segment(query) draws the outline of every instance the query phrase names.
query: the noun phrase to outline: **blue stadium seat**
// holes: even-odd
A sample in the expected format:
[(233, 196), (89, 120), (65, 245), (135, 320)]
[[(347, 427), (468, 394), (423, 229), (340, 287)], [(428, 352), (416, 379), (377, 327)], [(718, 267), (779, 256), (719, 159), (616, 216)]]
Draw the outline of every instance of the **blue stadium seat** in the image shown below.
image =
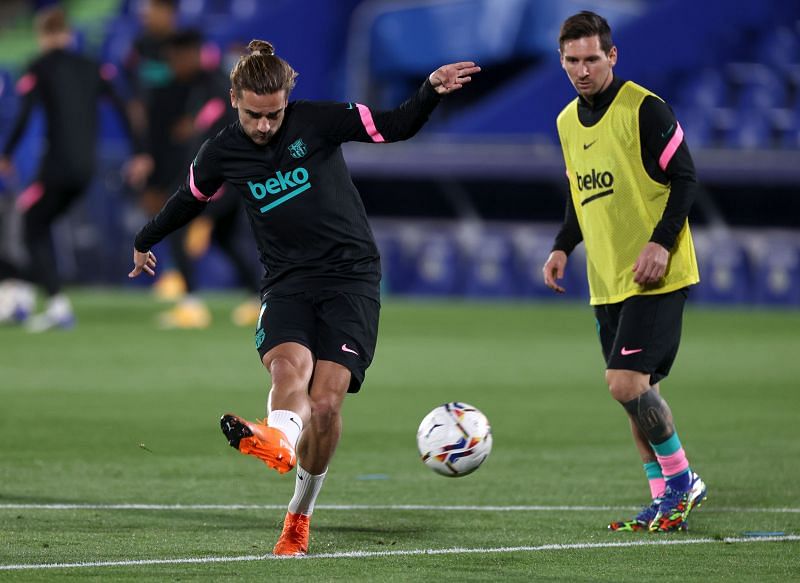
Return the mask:
[(696, 76), (692, 76), (689, 81), (685, 83), (679, 93), (679, 97), (677, 101), (692, 107), (696, 107), (704, 109), (708, 109), (724, 105), (727, 91), (726, 82), (718, 70), (704, 70), (699, 72)]
[(400, 239), (396, 229), (378, 224), (372, 224), (373, 232), (381, 258), (382, 278), (381, 287), (382, 294), (404, 293), (408, 280), (408, 265)]
[(690, 149), (713, 146), (714, 136), (712, 124), (711, 113), (707, 110), (701, 107), (681, 106), (676, 106), (674, 110), (677, 118), (684, 131), (686, 141)]
[(467, 245), (465, 261), (465, 294), (472, 297), (485, 298), (506, 298), (515, 296), (518, 292), (518, 283), (516, 275), (514, 248), (509, 236), (501, 231), (489, 232), (483, 231)]
[(441, 63), (469, 59), (481, 62), (486, 66), (513, 57), (520, 27), (528, 1), (508, 3), (505, 10), (498, 10), (492, 0), (462, 0), (450, 2), (440, 2), (432, 5), (416, 4), (405, 6), (377, 15), (370, 30), (371, 44), (371, 65), (373, 73), (382, 78), (390, 79), (398, 75), (415, 76), (431, 70)]
[[(523, 296), (550, 299), (557, 297), (555, 293), (544, 285), (542, 269), (550, 253), (558, 227), (549, 226), (545, 227), (537, 226), (519, 229), (514, 233), (513, 238), (515, 249), (516, 270), (520, 292)], [(566, 272), (561, 284), (566, 289), (565, 296), (585, 300), (588, 296), (588, 286), (585, 269), (585, 252), (583, 245), (579, 245), (569, 257)]]
[(556, 233), (556, 228), (552, 227), (537, 228), (531, 227), (522, 229), (518, 229), (514, 234), (512, 239), (515, 247), (516, 269), (521, 295), (528, 297), (552, 297), (553, 292), (543, 284), (542, 267), (547, 259)]
[(785, 149), (796, 149), (800, 148), (800, 110), (796, 111), (788, 108), (776, 108), (769, 111), (769, 118), (775, 133), (778, 146)]
[(753, 149), (768, 148), (773, 147), (772, 128), (766, 112), (753, 109), (737, 112), (733, 125), (727, 129), (725, 143), (728, 147), (742, 149)]
[(459, 245), (453, 233), (446, 232), (429, 232), (424, 235), (418, 250), (413, 259), (409, 274), (409, 281), (406, 289), (408, 293), (415, 295), (447, 296), (460, 294), (463, 290), (462, 260)]
[(738, 104), (740, 110), (754, 109), (763, 110), (774, 107), (783, 107), (787, 105), (787, 88), (784, 80), (771, 73), (755, 79), (749, 82), (742, 84), (739, 95)]
[(784, 71), (793, 64), (800, 64), (800, 35), (797, 30), (793, 30), (790, 26), (784, 25), (769, 31), (763, 36), (756, 52), (758, 62), (767, 63), (779, 71)]
[(754, 270), (754, 298), (757, 303), (771, 305), (800, 306), (800, 239), (794, 233), (782, 233), (778, 234), (760, 234), (754, 237), (752, 243), (749, 247)]
[(693, 235), (700, 272), (701, 281), (693, 290), (691, 297), (700, 302), (727, 304), (740, 304), (749, 302), (753, 296), (751, 269), (747, 254), (742, 244), (732, 234), (725, 232), (712, 232), (694, 231)]

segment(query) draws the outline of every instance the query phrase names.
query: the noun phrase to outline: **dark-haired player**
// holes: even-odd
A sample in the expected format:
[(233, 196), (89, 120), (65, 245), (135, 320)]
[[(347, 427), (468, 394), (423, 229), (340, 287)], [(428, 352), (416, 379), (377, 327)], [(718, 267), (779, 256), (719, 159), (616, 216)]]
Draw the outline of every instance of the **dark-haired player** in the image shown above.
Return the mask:
[(628, 413), (634, 438), (650, 484), (652, 500), (635, 518), (610, 524), (610, 530), (670, 531), (687, 528), (688, 514), (706, 498), (706, 486), (691, 469), (674, 424), (672, 414), (659, 389), (659, 381), (667, 376), (678, 351), (684, 305), (689, 287), (700, 280), (687, 218), (696, 190), (694, 166), (680, 126), (669, 107), (661, 99), (637, 84), (619, 79), (612, 73), (618, 57), (606, 19), (586, 10), (565, 20), (561, 28), (559, 42), (561, 64), (579, 95), (558, 116), (557, 124), (571, 190), (565, 221), (543, 270), (545, 284), (559, 293), (565, 290), (556, 282), (563, 277), (568, 255), (582, 239), (585, 243), (590, 294), (606, 365), (606, 380), (611, 394)]

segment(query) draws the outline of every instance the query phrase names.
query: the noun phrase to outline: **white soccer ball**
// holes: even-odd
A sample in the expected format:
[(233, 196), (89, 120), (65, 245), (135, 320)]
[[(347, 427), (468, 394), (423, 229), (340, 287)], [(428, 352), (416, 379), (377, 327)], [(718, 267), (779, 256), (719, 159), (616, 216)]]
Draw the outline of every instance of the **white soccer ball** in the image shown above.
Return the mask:
[(438, 406), (424, 417), (417, 432), (417, 445), (423, 462), (432, 470), (442, 475), (450, 477), (460, 477), (474, 472), (490, 454), (492, 447), (492, 436), (490, 423), (481, 411), (469, 404), (457, 402), (452, 402)]

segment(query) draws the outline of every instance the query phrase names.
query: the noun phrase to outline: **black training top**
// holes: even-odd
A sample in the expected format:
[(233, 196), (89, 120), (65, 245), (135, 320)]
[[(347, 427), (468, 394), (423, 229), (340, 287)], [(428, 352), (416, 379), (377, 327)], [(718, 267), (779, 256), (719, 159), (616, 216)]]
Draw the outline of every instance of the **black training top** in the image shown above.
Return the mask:
[[(94, 168), (98, 122), (98, 102), (101, 97), (108, 97), (119, 113), (130, 136), (130, 130), (124, 104), (111, 87), (110, 81), (113, 71), (102, 67), (94, 61), (77, 53), (58, 49), (47, 52), (34, 60), (25, 74), (17, 83), (17, 91), (21, 98), (20, 109), (3, 151), (7, 157), (12, 154), (24, 132), (34, 105), (38, 103), (42, 105), (46, 119), (46, 144), (41, 167), (43, 173), (56, 173), (77, 177), (90, 177)], [(134, 149), (139, 150), (139, 144), (134, 144)]]
[[(677, 122), (671, 108), (664, 102), (654, 96), (647, 96), (642, 102), (639, 112), (639, 124), (642, 162), (645, 170), (652, 179), (662, 184), (670, 184), (670, 191), (664, 212), (649, 240), (671, 250), (685, 222), (696, 196), (697, 187), (694, 164), (685, 140), (682, 140), (664, 171), (659, 167), (659, 159), (673, 137)], [(578, 114), (581, 124), (590, 127), (598, 123), (608, 109), (625, 81), (615, 77), (607, 89), (596, 95), (591, 104), (580, 96), (578, 103)], [(569, 254), (583, 239), (571, 196), (568, 196), (564, 222), (553, 246), (553, 250), (561, 250)]]
[(186, 182), (170, 199), (160, 213), (141, 230), (135, 239), (135, 248), (143, 252), (199, 214), (207, 201), (226, 182), (242, 197), (266, 273), (263, 282), (263, 294), (286, 294), (321, 288), (340, 290), (379, 299), (380, 264), (379, 256), (361, 199), (347, 169), (340, 145), (345, 141), (390, 142), (408, 139), (417, 133), (439, 101), (439, 96), (427, 80), (413, 97), (392, 111), (372, 111), (362, 104), (348, 103), (297, 101), (287, 106), (281, 128), (265, 146), (256, 145), (244, 132), (238, 120), (203, 145), (190, 167)]

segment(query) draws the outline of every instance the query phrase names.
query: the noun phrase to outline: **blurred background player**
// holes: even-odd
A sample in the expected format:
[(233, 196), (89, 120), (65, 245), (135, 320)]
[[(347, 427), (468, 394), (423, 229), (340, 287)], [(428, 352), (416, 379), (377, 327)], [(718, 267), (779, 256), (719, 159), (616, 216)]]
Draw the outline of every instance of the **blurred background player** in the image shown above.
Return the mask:
[(189, 168), (188, 180), (135, 238), (133, 278), (144, 271), (154, 276), (156, 259), (150, 248), (163, 238), (197, 216), (226, 180), (244, 202), (266, 273), (256, 339), (257, 350), (272, 379), (266, 422), (250, 422), (229, 413), (221, 418), (222, 429), (230, 444), (242, 453), (255, 456), (282, 474), (293, 469), (299, 459), (294, 496), (290, 502), (282, 533), (274, 549), (276, 555), (306, 555), (308, 548), (310, 516), (342, 431), (341, 407), (347, 392), (359, 392), (376, 346), (380, 302), (380, 259), (364, 207), (344, 161), (341, 144), (347, 141), (378, 143), (406, 140), (417, 133), (444, 95), (460, 89), (480, 68), (469, 62), (446, 65), (434, 71), (411, 98), (392, 111), (374, 111), (358, 103), (288, 101), (297, 73), (264, 41), (253, 40), (231, 73), (231, 102), (238, 112), (238, 121), (204, 144)]
[(689, 287), (700, 279), (687, 218), (697, 189), (693, 162), (680, 127), (669, 106), (651, 92), (612, 73), (618, 57), (607, 21), (599, 15), (585, 11), (567, 18), (560, 29), (559, 46), (562, 65), (579, 96), (560, 112), (557, 125), (570, 184), (566, 218), (543, 270), (546, 285), (560, 294), (565, 291), (556, 281), (563, 278), (568, 255), (582, 239), (586, 249), (590, 294), (607, 369), (606, 378), (612, 397), (625, 407), (650, 486), (653, 501), (632, 519), (609, 524), (611, 530), (671, 531), (686, 528), (689, 513), (706, 498), (706, 486), (690, 467), (666, 401), (660, 395), (658, 382), (668, 374), (678, 350), (683, 310)]
[[(245, 219), (240, 197), (234, 192), (227, 192), (224, 184), (208, 203), (206, 212), (173, 235), (172, 256), (183, 280), (186, 293), (174, 308), (159, 315), (160, 326), (167, 328), (205, 328), (210, 322), (212, 315), (201, 299), (195, 295), (197, 288), (196, 263), (208, 250), (212, 242), (216, 244), (233, 266), (238, 286), (248, 291), (252, 297), (237, 307), (232, 314), (232, 320), (238, 325), (254, 325), (258, 316), (261, 273), (250, 245), (241, 240)], [(237, 121), (236, 111), (229, 105), (229, 81), (217, 67), (210, 67), (203, 63), (203, 36), (193, 28), (173, 33), (165, 44), (165, 52), (172, 74), (172, 83), (186, 87), (186, 97), (183, 114), (172, 122), (173, 132), (179, 142), (190, 144), (190, 152), (195, 153), (206, 140), (212, 138), (226, 126)], [(179, 167), (185, 169), (188, 160)]]
[[(155, 215), (169, 196), (182, 181), (185, 167), (193, 152), (191, 138), (178, 121), (184, 116), (190, 85), (175, 79), (168, 55), (168, 43), (179, 30), (178, 0), (143, 0), (136, 5), (136, 14), (142, 30), (135, 39), (125, 60), (123, 69), (132, 93), (128, 106), (134, 127), (145, 136), (145, 147), (153, 162), (151, 167), (135, 167), (130, 170), (131, 183), (137, 191), (141, 208), (149, 216)], [(154, 290), (158, 297), (165, 300), (178, 300), (186, 293), (186, 286), (178, 268), (184, 255), (181, 247), (182, 233), (170, 238), (172, 268), (165, 271), (157, 281)], [(202, 321), (210, 317), (206, 310), (202, 310), (193, 320), (203, 326)]]
[[(0, 259), (0, 280), (21, 280), (41, 286), (46, 295), (46, 306), (41, 314), (28, 318), (34, 303), (33, 289), (17, 283), (13, 292), (19, 301), (4, 303), (4, 313), (0, 314), (0, 320), (20, 322), (25, 320), (29, 331), (42, 331), (52, 328), (68, 328), (74, 324), (74, 316), (69, 299), (63, 294), (53, 246), (52, 225), (89, 186), (95, 167), (95, 154), (98, 129), (98, 101), (102, 98), (110, 99), (130, 132), (125, 106), (110, 84), (107, 69), (102, 69), (98, 63), (71, 50), (73, 36), (64, 11), (57, 6), (44, 9), (37, 14), (34, 24), (41, 55), (32, 62), (24, 76), (16, 84), (21, 100), (20, 109), (0, 158), (0, 173), (7, 176), (15, 173), (11, 157), (25, 130), (35, 105), (42, 106), (46, 122), (46, 140), (36, 179), (19, 196), (16, 206), (22, 217), (24, 247), (28, 257), (26, 266)], [(150, 162), (147, 156), (141, 155), (137, 157), (139, 166), (146, 169)]]
[(183, 148), (176, 147), (170, 133), (173, 119), (181, 114), (182, 100), (175, 106), (176, 99), (171, 96), (176, 92), (169, 87), (173, 77), (166, 54), (166, 45), (171, 36), (178, 30), (177, 0), (144, 0), (138, 4), (138, 17), (142, 28), (125, 60), (123, 69), (132, 94), (127, 105), (131, 122), (138, 133), (145, 136), (145, 145), (153, 160), (153, 167), (135, 168), (131, 171), (133, 184), (143, 189), (140, 195), (143, 208), (155, 214), (167, 196), (159, 193), (157, 187), (169, 182), (176, 172), (173, 168), (177, 151), (180, 155), (176, 162), (180, 164), (184, 157)]

